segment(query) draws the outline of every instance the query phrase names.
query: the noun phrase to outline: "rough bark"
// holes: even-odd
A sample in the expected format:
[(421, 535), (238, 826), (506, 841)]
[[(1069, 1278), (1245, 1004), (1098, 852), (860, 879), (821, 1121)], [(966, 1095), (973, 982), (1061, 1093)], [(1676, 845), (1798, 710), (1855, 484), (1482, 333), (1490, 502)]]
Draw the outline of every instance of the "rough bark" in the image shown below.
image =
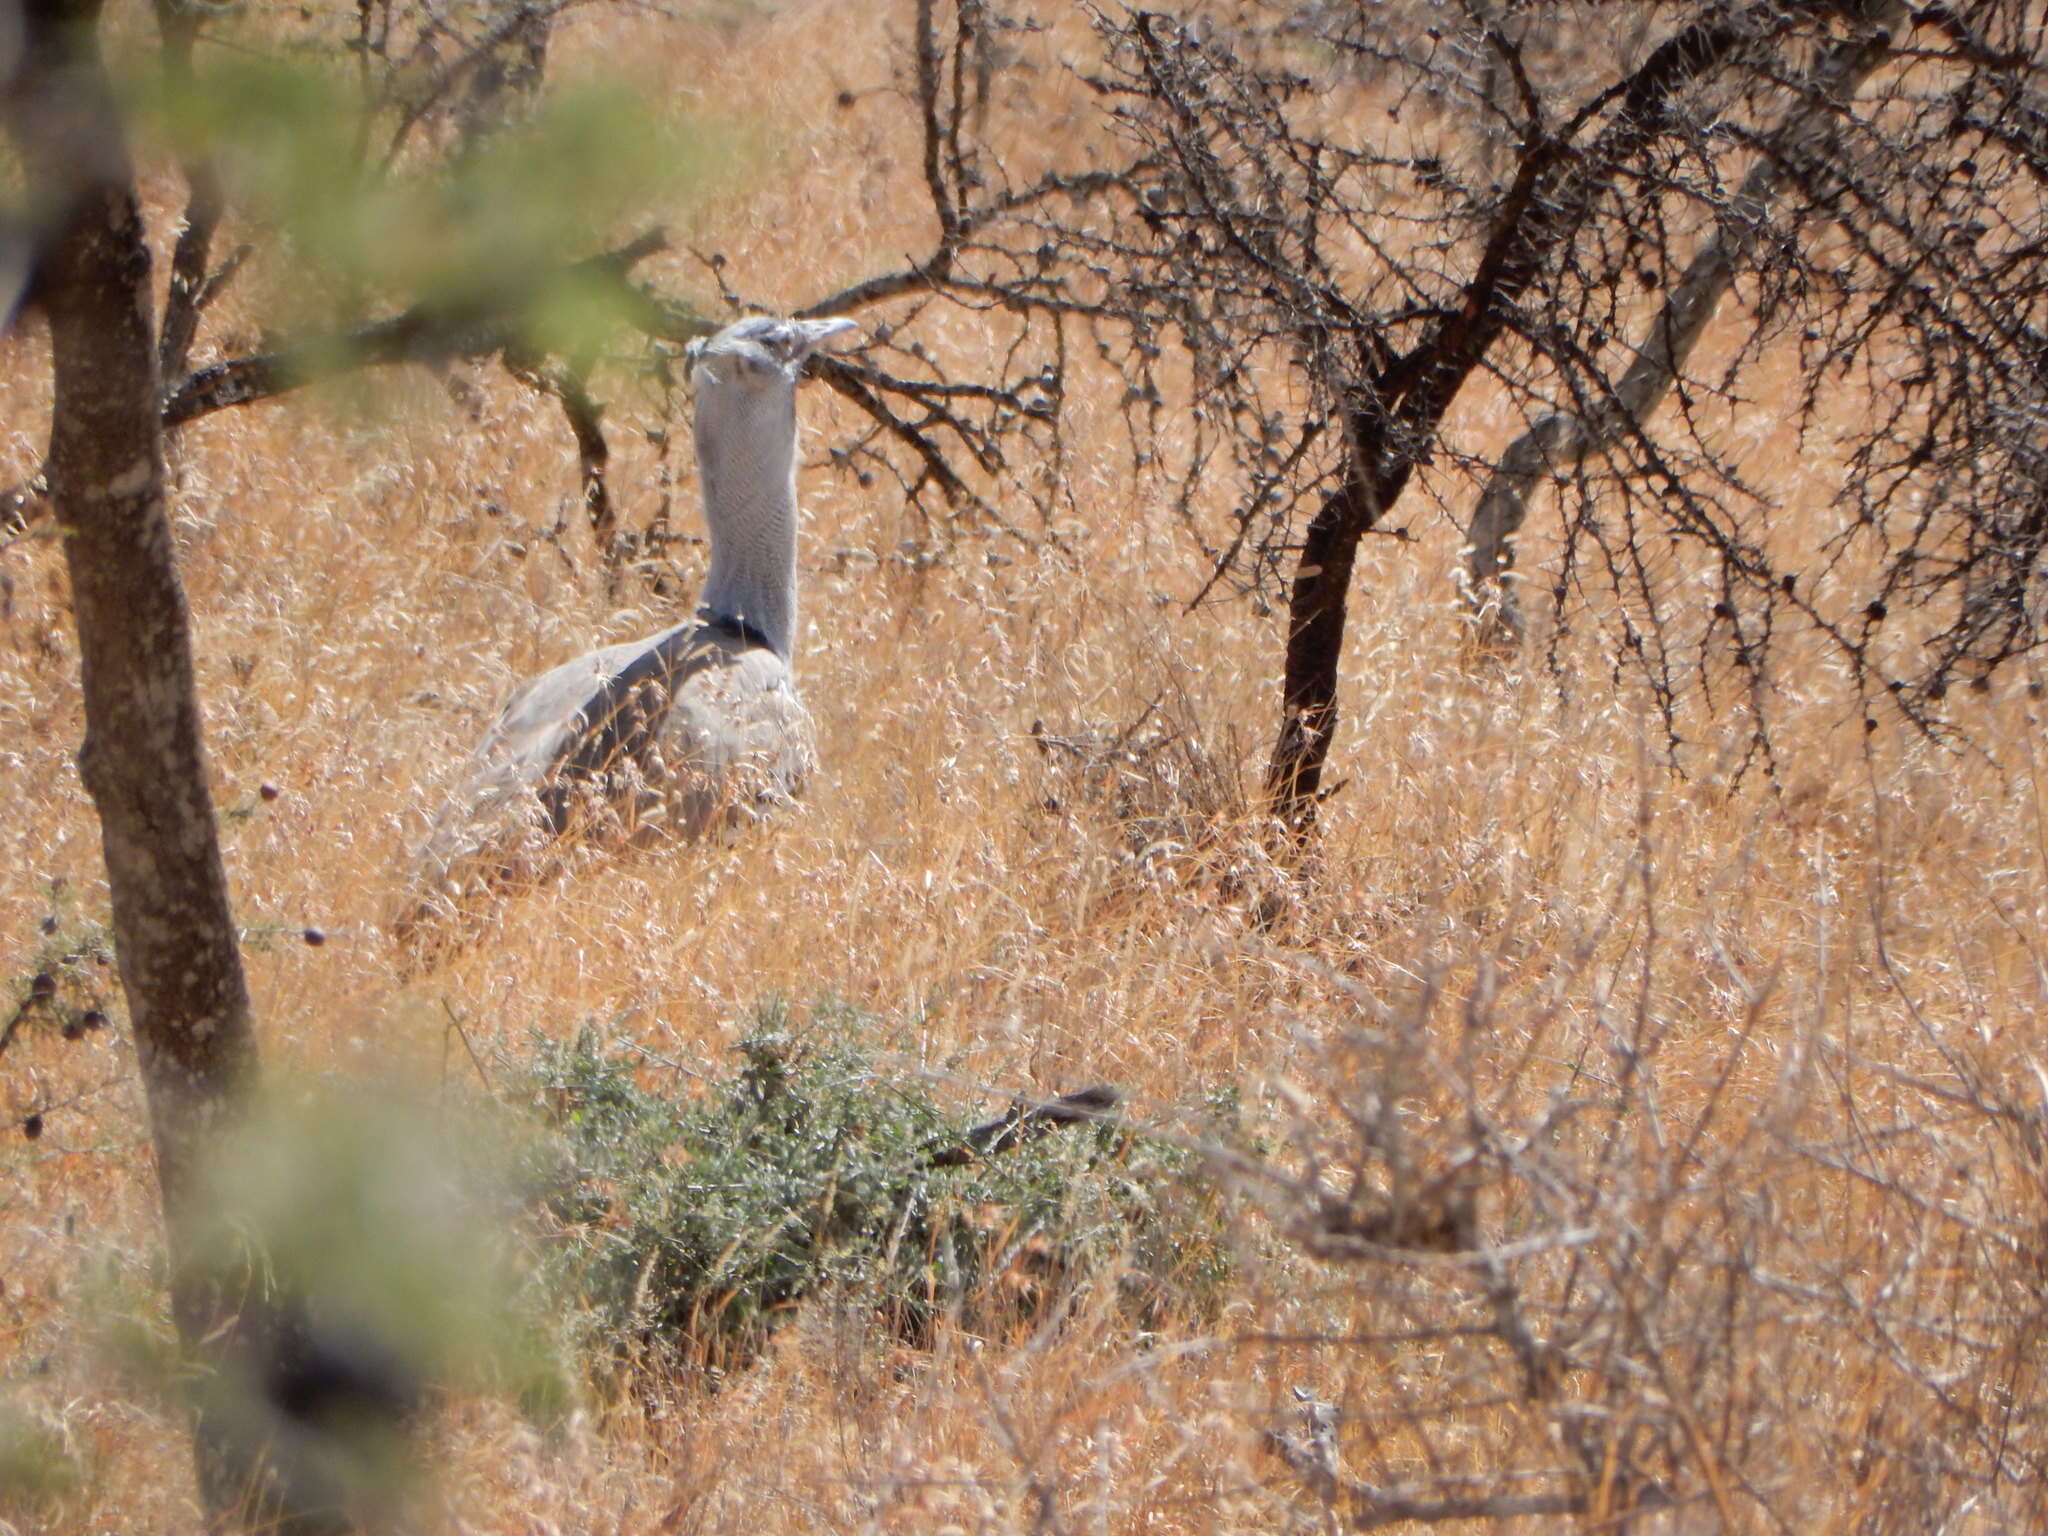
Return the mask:
[(1336, 725), (1339, 673), (1348, 614), (1348, 594), (1360, 540), (1378, 521), (1379, 505), (1355, 473), (1340, 491), (1327, 498), (1309, 524), (1292, 580), (1284, 671), (1282, 724), (1268, 772), (1267, 797), (1276, 814), (1299, 836), (1312, 827), (1324, 767)]
[[(78, 767), (100, 817), (117, 957), (146, 1093), (172, 1263), (173, 1312), (188, 1348), (216, 1349), (232, 1303), (194, 1262), (200, 1221), (195, 1180), (203, 1157), (254, 1085), (257, 1061), (250, 1009), (209, 791), (191, 657), (188, 616), (166, 515), (157, 340), (151, 313), (151, 261), (118, 114), (95, 42), (96, 0), (33, 0), (24, 6), (28, 51), (8, 117), (47, 234), (32, 295), (50, 326), (55, 393), (47, 472), (51, 503), (61, 524), (80, 650), (86, 729)], [(220, 1436), (201, 1420), (198, 1461), (202, 1497), (216, 1514), (240, 1496), (242, 1479)]]
[(1772, 206), (1797, 165), (1812, 158), (1837, 110), (1890, 54), (1888, 32), (1906, 20), (1906, 5), (1887, 0), (1870, 7), (1864, 31), (1827, 52), (1799, 93), (1801, 98), (1723, 213), (1711, 238), (1698, 251), (1654, 318), (1632, 364), (1608, 397), (1586, 412), (1557, 411), (1541, 418), (1506, 450), (1477, 502), (1468, 537), (1467, 562), (1468, 597), (1496, 641), (1512, 644), (1521, 638), (1525, 619), (1507, 575), (1513, 566), (1513, 542), (1526, 518), (1528, 496), (1542, 477), (1566, 471), (1647, 417), (1669, 392), (1701, 334), (1766, 228)]

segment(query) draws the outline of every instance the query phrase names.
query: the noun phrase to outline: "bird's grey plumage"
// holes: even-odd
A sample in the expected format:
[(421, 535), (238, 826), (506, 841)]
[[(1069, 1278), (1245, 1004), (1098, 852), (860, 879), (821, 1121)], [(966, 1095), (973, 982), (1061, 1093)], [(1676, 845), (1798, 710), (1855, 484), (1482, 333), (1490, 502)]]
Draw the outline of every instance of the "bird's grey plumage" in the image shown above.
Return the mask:
[(608, 646), (559, 665), (517, 690), (479, 746), (470, 783), (443, 814), (423, 854), (424, 901), (430, 905), (474, 882), (543, 868), (535, 854), (563, 833), (596, 827), (630, 837), (656, 831), (692, 838), (734, 826), (795, 795), (816, 762), (813, 725), (797, 694), (792, 663), (796, 626), (795, 389), (810, 353), (853, 327), (849, 320), (790, 321), (757, 316), (734, 324), (691, 347), (696, 397), (694, 429), (711, 558), (697, 619), (635, 641)]

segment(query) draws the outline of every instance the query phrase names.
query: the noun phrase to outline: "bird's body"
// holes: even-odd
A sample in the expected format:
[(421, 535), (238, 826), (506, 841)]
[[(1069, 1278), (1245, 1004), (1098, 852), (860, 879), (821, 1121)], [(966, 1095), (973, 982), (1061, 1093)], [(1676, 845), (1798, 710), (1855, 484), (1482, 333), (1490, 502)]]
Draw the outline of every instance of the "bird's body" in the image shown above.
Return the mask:
[[(517, 793), (538, 792), (538, 810), (550, 833), (568, 832), (578, 821), (599, 815), (619, 816), (630, 825), (693, 838), (750, 817), (757, 809), (793, 798), (815, 763), (815, 735), (786, 663), (755, 634), (724, 623), (697, 621), (580, 656), (529, 682), (512, 698), (476, 752), (483, 765), (500, 767)], [(550, 766), (538, 783), (528, 770), (541, 762)]]
[(730, 829), (795, 796), (817, 760), (814, 726), (797, 693), (792, 663), (796, 621), (795, 388), (808, 355), (851, 323), (754, 318), (730, 326), (692, 348), (697, 396), (695, 436), (712, 560), (697, 618), (635, 641), (606, 646), (561, 664), (519, 688), (478, 746), (470, 780), (440, 819), (422, 857), (429, 903), (514, 873), (539, 871), (536, 853), (564, 834), (579, 832), (642, 840), (657, 836), (698, 837)]

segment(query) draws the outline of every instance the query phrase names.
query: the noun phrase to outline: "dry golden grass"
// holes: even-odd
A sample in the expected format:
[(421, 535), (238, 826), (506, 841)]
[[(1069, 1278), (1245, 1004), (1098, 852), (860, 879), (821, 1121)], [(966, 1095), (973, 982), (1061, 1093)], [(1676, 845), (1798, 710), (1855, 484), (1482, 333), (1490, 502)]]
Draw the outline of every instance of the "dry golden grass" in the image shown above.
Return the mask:
[[(296, 398), (203, 421), (176, 442), (176, 514), (226, 853), (267, 1060), (295, 1073), (466, 1080), (450, 1017), (489, 1063), (598, 1019), (670, 1056), (716, 1064), (757, 998), (833, 996), (864, 1006), (965, 1102), (1109, 1081), (1160, 1123), (1232, 1085), (1284, 1171), (1331, 1197), (1385, 1175), (1364, 1103), (1387, 1087), (1419, 1169), (1454, 1162), (1472, 1093), (1499, 1125), (1536, 1125), (1558, 1096), (1633, 1081), (1636, 1113), (1555, 1131), (1602, 1201), (1581, 1211), (1633, 1312), (1669, 1327), (1739, 1289), (1725, 1350), (1673, 1334), (1664, 1381), (1575, 1377), (1562, 1389), (1608, 1427), (1691, 1404), (1694, 1503), (1669, 1529), (1768, 1528), (1742, 1478), (1803, 1529), (1904, 1528), (1975, 1479), (1985, 1500), (1945, 1529), (2018, 1529), (2039, 1495), (1992, 1472), (2041, 1454), (2024, 1243), (2041, 1185), (2013, 1123), (1963, 1101), (2002, 1093), (2034, 1115), (2048, 873), (2035, 704), (2015, 692), (1973, 703), (1981, 752), (1949, 755), (1862, 720), (1828, 666), (1789, 654), (1779, 677), (1783, 789), (1735, 773), (1747, 722), (1692, 712), (1690, 777), (1667, 772), (1642, 700), (1584, 645), (1570, 687), (1477, 674), (1464, 663), (1449, 520), (1417, 515), (1417, 542), (1368, 548), (1357, 588), (1336, 779), (1312, 879), (1273, 871), (1237, 828), (1206, 854), (1168, 847), (1051, 767), (1030, 732), (1124, 727), (1148, 706), (1252, 786), (1274, 722), (1279, 623), (1233, 607), (1183, 613), (1202, 572), (1104, 429), (1078, 438), (1070, 551), (962, 540), (926, 564), (896, 555), (923, 528), (891, 498), (820, 469), (805, 472), (803, 681), (826, 763), (800, 812), (731, 847), (589, 861), (505, 902), (484, 938), (410, 979), (386, 930), (408, 857), (460, 760), (514, 680), (586, 645), (666, 621), (654, 598), (611, 612), (584, 532), (544, 538), (575, 496), (573, 450), (553, 410), (491, 370), (471, 370), (474, 416), (425, 376), (388, 377), (369, 398)], [(1141, 1340), (1104, 1305), (1018, 1344), (949, 1337), (917, 1354), (820, 1305), (718, 1392), (680, 1381), (543, 1433), (492, 1400), (456, 1401), (437, 1422), (437, 1526), (463, 1531), (1216, 1531), (1324, 1527), (1315, 1488), (1261, 1439), (1298, 1421), (1297, 1385), (1340, 1407), (1339, 1463), (1371, 1481), (1534, 1466), (1556, 1457), (1541, 1404), (1481, 1392), (1425, 1423), (1459, 1382), (1512, 1381), (1500, 1342), (1460, 1337), (1406, 1350), (1354, 1342), (1428, 1314), (1431, 1276), (1387, 1282), (1304, 1215), (1303, 1191), (1249, 1181), (1225, 1313), (1201, 1333)], [(108, 1363), (89, 1318), (156, 1305), (154, 1184), (130, 1045), (116, 1033), (25, 1029), (7, 1052), (0, 1131), (0, 1374), (85, 1471), (47, 1530), (192, 1530), (194, 1498), (177, 1420)], [(556, 68), (617, 56), (760, 130), (760, 177), (677, 216), (753, 298), (794, 308), (924, 243), (913, 121), (891, 80), (908, 17), (877, 4), (797, 4), (708, 26), (612, 14), (565, 35)], [(45, 533), (0, 550), (13, 593), (0, 627), (0, 977), (26, 976), (52, 912), (104, 909), (95, 822), (70, 760), (83, 728), (59, 548)], [(1760, 402), (1729, 419), (1753, 479), (1783, 496), (1790, 539), (1823, 514), (1828, 471)], [(34, 331), (6, 340), (0, 480), (32, 468), (47, 422), (47, 360)], [(663, 461), (634, 428), (657, 424), (649, 401), (616, 407), (614, 484), (629, 521), (645, 521), (671, 468), (680, 516), (695, 500), (686, 451)], [(1477, 1219), (1499, 1241), (1544, 1230), (1533, 1180), (1492, 1169)], [(1020, 75), (1056, 143), (1088, 130), (1078, 88), (1051, 72)], [(1963, 1337), (1886, 1335), (1883, 1317), (1947, 1305)], [(852, 428), (833, 397), (804, 398), (812, 457)], [(1941, 1382), (1953, 1416), (2004, 1432), (1936, 1430)], [(1908, 1454), (1924, 1431), (1952, 1462), (1932, 1471)], [(701, 273), (676, 258), (658, 276), (699, 294)], [(1177, 810), (1171, 786), (1136, 784), (1156, 815)], [(965, 315), (947, 322), (963, 353), (980, 339)], [(246, 336), (256, 303), (215, 323)]]

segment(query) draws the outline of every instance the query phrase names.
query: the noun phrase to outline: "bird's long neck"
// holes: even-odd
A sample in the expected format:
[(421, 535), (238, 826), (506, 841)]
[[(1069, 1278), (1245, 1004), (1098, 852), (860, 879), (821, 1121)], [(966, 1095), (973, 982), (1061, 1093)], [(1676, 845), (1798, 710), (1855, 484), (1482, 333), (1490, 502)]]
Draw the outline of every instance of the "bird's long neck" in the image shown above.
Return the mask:
[(786, 663), (792, 660), (797, 613), (796, 572), (795, 414), (793, 392), (773, 400), (749, 402), (753, 409), (734, 414), (700, 410), (695, 430), (705, 516), (711, 540), (711, 562), (701, 602), (707, 618), (737, 621), (758, 632)]

